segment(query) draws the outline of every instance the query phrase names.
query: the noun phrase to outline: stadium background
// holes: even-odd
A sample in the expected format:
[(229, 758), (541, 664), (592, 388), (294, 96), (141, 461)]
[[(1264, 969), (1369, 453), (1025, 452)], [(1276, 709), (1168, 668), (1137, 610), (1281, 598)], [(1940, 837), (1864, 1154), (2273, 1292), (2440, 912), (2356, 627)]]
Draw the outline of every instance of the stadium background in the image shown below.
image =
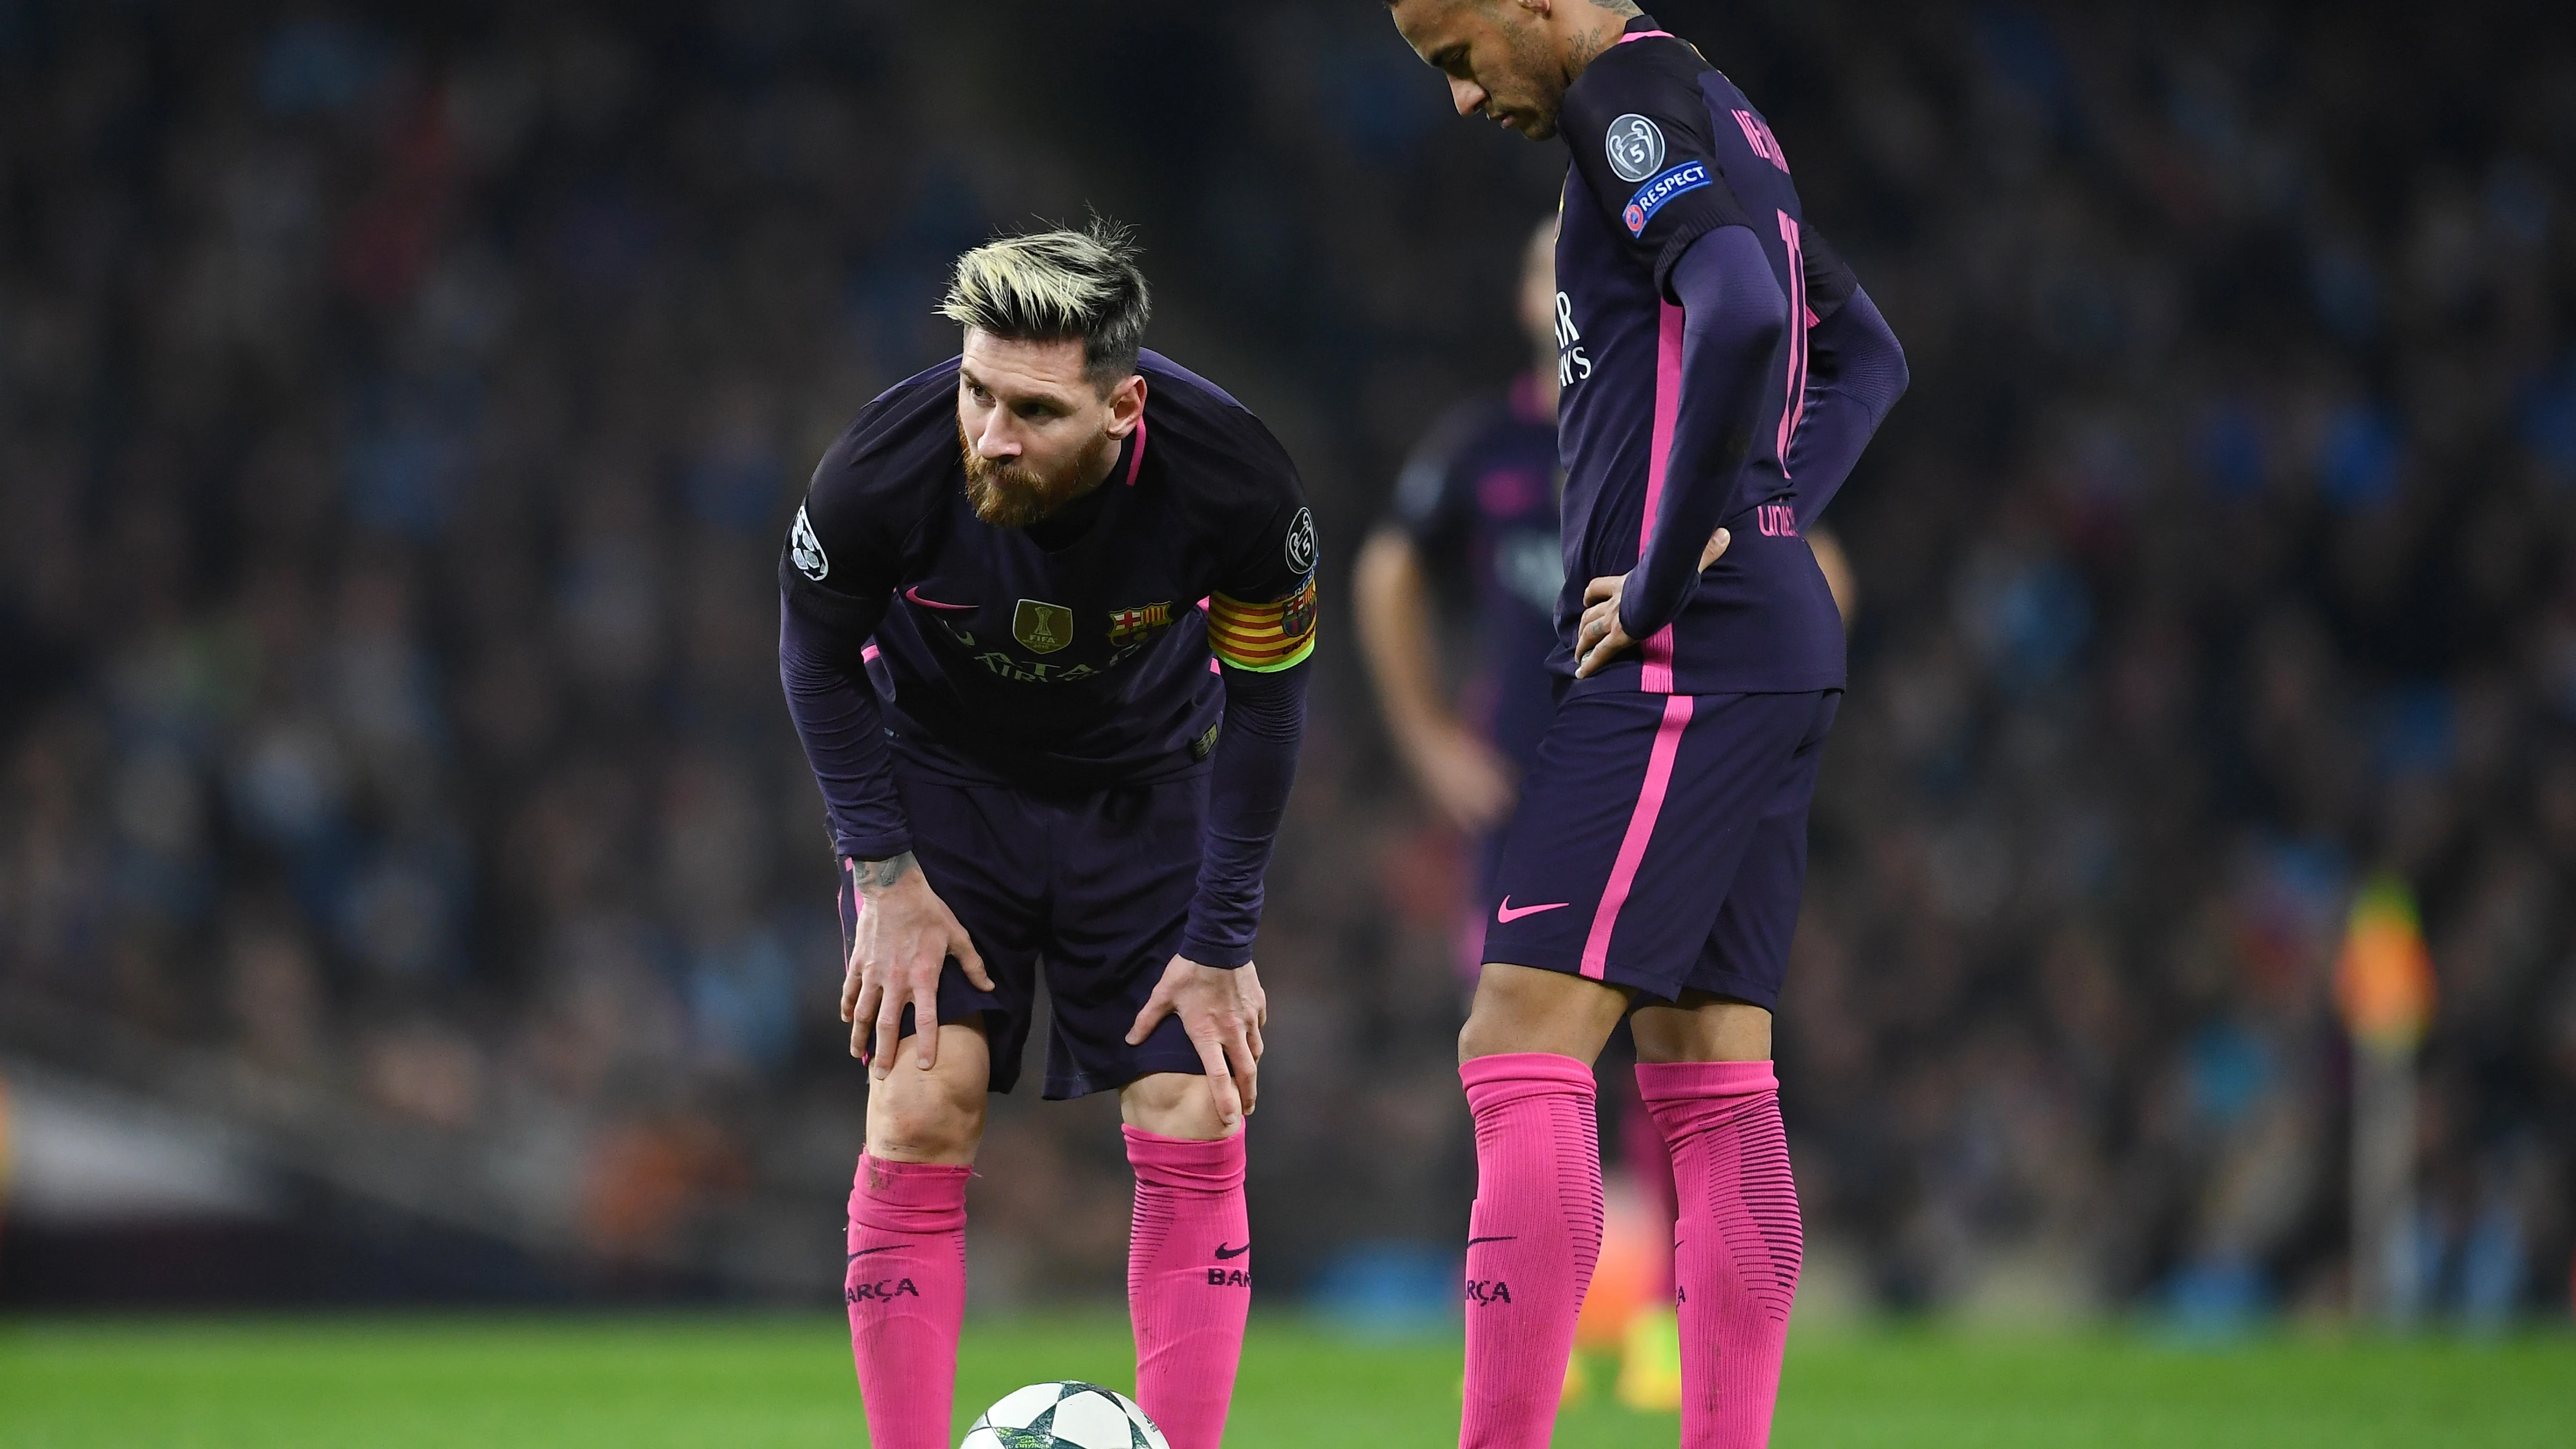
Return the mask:
[[(1300, 458), (1327, 538), (1328, 646), (1260, 953), (1275, 1012), (1251, 1186), (1267, 1285), (1436, 1304), (1467, 1196), (1449, 942), (1464, 866), (1395, 770), (1358, 669), (1344, 568), (1427, 419), (1523, 364), (1506, 299), (1520, 237), (1552, 201), (1562, 153), (1455, 120), (1373, 3), (268, 5), (0, 0), (0, 1055), (18, 1158), (0, 1237), (0, 1304), (683, 1300), (827, 1303), (861, 1097), (832, 1009), (838, 974), (820, 809), (777, 697), (772, 560), (804, 472), (856, 405), (954, 346), (928, 310), (947, 258), (997, 228), (1099, 208), (1141, 227), (1160, 307), (1151, 340), (1244, 396)], [(2212, 1323), (2344, 1302), (2347, 1066), (2326, 977), (2355, 886), (2386, 870), (2417, 892), (2443, 995), (2425, 1056), (2412, 1309), (2477, 1324), (2566, 1309), (2576, 1223), (2576, 343), (2576, 48), (2544, 6), (1669, 4), (1658, 6), (1770, 112), (1809, 203), (1906, 341), (1915, 383), (1835, 511), (1862, 581), (1852, 696), (1831, 755), (1780, 1052), (1820, 1302), (2048, 1318), (2135, 1307)], [(1116, 1293), (1127, 1208), (1110, 1107), (1000, 1107), (973, 1200), (976, 1294), (995, 1308)]]

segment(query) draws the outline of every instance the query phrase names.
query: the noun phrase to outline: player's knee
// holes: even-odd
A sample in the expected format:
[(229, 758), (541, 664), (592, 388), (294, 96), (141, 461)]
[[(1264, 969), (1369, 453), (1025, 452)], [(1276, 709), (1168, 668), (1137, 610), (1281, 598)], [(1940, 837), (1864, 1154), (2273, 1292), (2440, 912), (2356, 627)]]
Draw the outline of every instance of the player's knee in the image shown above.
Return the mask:
[(1652, 1063), (1762, 1061), (1772, 1057), (1772, 1012), (1751, 1003), (1693, 992), (1678, 1007), (1655, 1007), (1639, 1011), (1632, 1022), (1639, 1060)]
[(1479, 1057), (1531, 1050), (1533, 1033), (1512, 1006), (1481, 991), (1459, 1033), (1458, 1058), (1461, 1064)]
[(1182, 1073), (1155, 1073), (1138, 1079), (1121, 1090), (1122, 1117), (1128, 1126), (1160, 1136), (1211, 1142), (1241, 1130), (1240, 1120), (1231, 1130), (1220, 1120), (1206, 1077)]
[(1575, 975), (1491, 962), (1482, 973), (1475, 999), (1459, 1039), (1460, 1063), (1486, 1056), (1526, 1052), (1553, 1053), (1588, 1062), (1595, 1058), (1627, 1008), (1625, 991)]
[(869, 1152), (892, 1161), (953, 1162), (970, 1159), (981, 1139), (986, 1099), (983, 1083), (964, 1081), (964, 1074), (943, 1070), (922, 1072), (906, 1063), (872, 1089), (867, 1113)]
[(879, 1110), (872, 1107), (868, 1134), (870, 1153), (892, 1161), (945, 1162), (972, 1155), (980, 1140), (983, 1113), (942, 1096), (928, 1095), (889, 1103)]

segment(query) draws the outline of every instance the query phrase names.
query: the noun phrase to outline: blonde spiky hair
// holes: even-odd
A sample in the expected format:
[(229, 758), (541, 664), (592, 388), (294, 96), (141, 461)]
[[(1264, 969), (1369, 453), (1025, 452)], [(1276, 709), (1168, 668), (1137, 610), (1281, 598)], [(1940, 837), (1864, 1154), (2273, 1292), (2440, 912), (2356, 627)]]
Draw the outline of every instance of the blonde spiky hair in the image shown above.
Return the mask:
[(1087, 376), (1103, 395), (1134, 371), (1151, 308), (1147, 283), (1136, 261), (1138, 250), (1131, 230), (1095, 216), (1081, 231), (1063, 228), (997, 239), (960, 255), (938, 314), (962, 326), (1014, 341), (1083, 340)]

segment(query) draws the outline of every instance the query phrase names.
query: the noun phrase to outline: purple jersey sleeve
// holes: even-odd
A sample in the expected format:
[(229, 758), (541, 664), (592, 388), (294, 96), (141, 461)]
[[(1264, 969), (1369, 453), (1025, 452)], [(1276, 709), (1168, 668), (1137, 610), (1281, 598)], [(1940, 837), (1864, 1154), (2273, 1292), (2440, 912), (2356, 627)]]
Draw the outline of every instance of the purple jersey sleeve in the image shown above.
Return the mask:
[(851, 454), (865, 434), (857, 430), (827, 453), (795, 518), (779, 563), (782, 600), (779, 670), (789, 709), (822, 793), (839, 855), (878, 860), (910, 848), (910, 832), (895, 788), (881, 709), (864, 664), (867, 644), (886, 614), (901, 565), (900, 531), (891, 525), (905, 510), (869, 469), (851, 467)]
[(1666, 484), (1646, 548), (1621, 597), (1621, 625), (1633, 639), (1643, 640), (1674, 620), (1699, 581), (1701, 551), (1720, 521), (1733, 516), (1773, 357), (1788, 324), (1787, 303), (1751, 230), (1724, 226), (1693, 241), (1674, 267), (1669, 289), (1678, 293), (1684, 316), (1680, 395), (1689, 401), (1677, 415)]
[[(790, 714), (824, 799), (838, 856), (877, 861), (910, 849), (910, 832), (896, 791), (880, 706), (864, 669), (866, 609), (855, 609), (838, 620), (822, 617), (810, 595), (801, 601), (792, 589), (782, 597), (779, 655), (781, 676)], [(882, 602), (872, 612), (882, 616)]]
[(1197, 893), (1190, 908), (1180, 954), (1199, 964), (1231, 968), (1250, 962), (1263, 902), (1263, 877), (1293, 781), (1302, 735), (1309, 664), (1271, 672), (1224, 668), (1226, 707), (1210, 779), (1207, 821)]
[(1881, 422), (1909, 385), (1909, 372), (1901, 345), (1864, 290), (1853, 289), (1839, 306), (1811, 329), (1804, 420), (1793, 445), (1787, 472), (1796, 485), (1800, 523), (1812, 526), (1835, 497)]
[(1594, 61), (1566, 91), (1559, 125), (1585, 186), (1638, 259), (1648, 263), (1657, 286), (1670, 299), (1672, 268), (1696, 239), (1721, 226), (1752, 224), (1721, 169), (1710, 133), (1710, 115), (1687, 66), (1696, 63), (1695, 54), (1680, 46), (1622, 43)]

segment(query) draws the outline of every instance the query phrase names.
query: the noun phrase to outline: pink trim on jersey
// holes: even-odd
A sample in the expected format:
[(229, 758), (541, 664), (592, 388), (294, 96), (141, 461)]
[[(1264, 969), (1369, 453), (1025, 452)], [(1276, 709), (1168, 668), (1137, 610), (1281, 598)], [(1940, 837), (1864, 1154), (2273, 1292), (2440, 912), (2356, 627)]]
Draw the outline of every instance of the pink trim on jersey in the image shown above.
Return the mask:
[(1650, 38), (1674, 38), (1671, 32), (1659, 30), (1624, 34), (1617, 43), (1622, 44)]
[(880, 649), (871, 641), (863, 647), (862, 656), (863, 664), (875, 662), (880, 656)]
[[(1680, 408), (1683, 341), (1685, 310), (1666, 302), (1661, 305), (1656, 386), (1647, 487), (1640, 525), (1639, 558), (1644, 559), (1657, 518)], [(1671, 694), (1674, 688), (1674, 627), (1669, 623), (1642, 643), (1641, 689), (1645, 692)]]
[(1135, 434), (1135, 445), (1126, 474), (1125, 486), (1134, 487), (1138, 479), (1147, 443), (1147, 425), (1140, 413)]
[(1669, 694), (1651, 752), (1642, 788), (1587, 938), (1579, 973), (1589, 979), (1604, 980), (1609, 945), (1624, 903), (1629, 895), (1665, 799), (1682, 735), (1693, 714), (1694, 697), (1686, 694)]
[[(1791, 328), (1790, 354), (1783, 413), (1777, 439), (1777, 456), (1783, 479), (1789, 478), (1787, 464), (1791, 443), (1802, 417), (1809, 342), (1804, 328)], [(1791, 316), (1808, 315), (1800, 224), (1782, 209), (1777, 214), (1780, 233), (1787, 251)]]

